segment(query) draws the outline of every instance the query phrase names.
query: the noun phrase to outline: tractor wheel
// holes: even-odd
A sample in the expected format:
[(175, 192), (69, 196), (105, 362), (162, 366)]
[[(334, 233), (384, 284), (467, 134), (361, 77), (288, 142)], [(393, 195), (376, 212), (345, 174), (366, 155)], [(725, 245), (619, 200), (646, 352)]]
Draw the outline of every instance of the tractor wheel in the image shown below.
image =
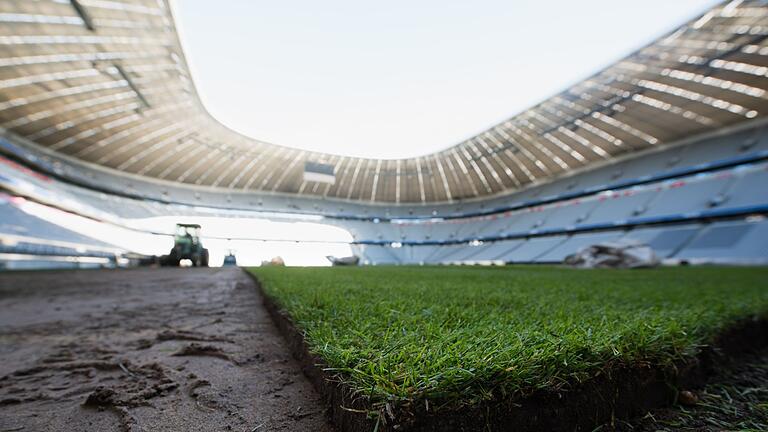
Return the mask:
[(204, 248), (202, 251), (201, 259), (200, 262), (200, 266), (203, 267), (208, 267), (209, 265), (209, 253), (208, 249)]
[(165, 265), (169, 266), (178, 267), (180, 264), (180, 260), (178, 256), (175, 248), (172, 248), (168, 256), (167, 257), (167, 264)]

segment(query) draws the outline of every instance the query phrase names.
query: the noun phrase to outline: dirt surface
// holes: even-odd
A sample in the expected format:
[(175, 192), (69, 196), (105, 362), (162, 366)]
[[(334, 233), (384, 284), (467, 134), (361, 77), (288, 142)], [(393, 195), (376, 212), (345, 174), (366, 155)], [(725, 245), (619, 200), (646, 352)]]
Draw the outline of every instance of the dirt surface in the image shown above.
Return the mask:
[(304, 376), (269, 317), (251, 279), (238, 269), (152, 269), (0, 273), (0, 431), (314, 431), (331, 431), (322, 400)]

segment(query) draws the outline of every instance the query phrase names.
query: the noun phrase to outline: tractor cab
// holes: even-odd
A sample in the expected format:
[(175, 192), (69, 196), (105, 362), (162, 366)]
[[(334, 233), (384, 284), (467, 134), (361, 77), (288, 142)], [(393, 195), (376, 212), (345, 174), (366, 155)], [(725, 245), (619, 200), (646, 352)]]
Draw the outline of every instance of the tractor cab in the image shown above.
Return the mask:
[(175, 243), (177, 245), (182, 245), (185, 250), (191, 249), (191, 248), (200, 243), (200, 236), (201, 226), (197, 224), (176, 224)]

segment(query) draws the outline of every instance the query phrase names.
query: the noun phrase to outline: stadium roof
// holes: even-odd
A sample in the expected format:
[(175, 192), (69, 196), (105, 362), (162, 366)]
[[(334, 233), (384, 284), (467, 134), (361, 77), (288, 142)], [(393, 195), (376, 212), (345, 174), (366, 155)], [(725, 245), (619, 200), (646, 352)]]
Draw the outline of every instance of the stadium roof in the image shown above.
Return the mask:
[(448, 149), (422, 157), (394, 160), (367, 159), (312, 152), (263, 142), (234, 132), (213, 119), (201, 104), (186, 64), (167, 0), (7, 0), (0, 2), (0, 127), (68, 156), (122, 171), (165, 180), (230, 189), (277, 192), (376, 202), (405, 203), (440, 202), (498, 194), (621, 155), (668, 143), (688, 136), (763, 117), (768, 109), (768, 7), (759, 1), (728, 1), (618, 62), (516, 116)]

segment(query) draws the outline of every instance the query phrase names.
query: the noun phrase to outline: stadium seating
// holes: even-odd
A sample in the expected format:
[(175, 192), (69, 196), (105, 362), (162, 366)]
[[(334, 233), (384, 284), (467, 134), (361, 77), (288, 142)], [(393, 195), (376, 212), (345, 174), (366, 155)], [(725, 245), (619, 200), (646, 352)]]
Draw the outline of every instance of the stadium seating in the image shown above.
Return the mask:
[(677, 253), (697, 234), (701, 227), (700, 225), (677, 225), (669, 227), (661, 227), (637, 228), (627, 232), (623, 238), (637, 240), (647, 244), (651, 246), (659, 258), (671, 258)]
[[(359, 245), (363, 261), (373, 264), (506, 262), (558, 262), (578, 249), (600, 241), (633, 238), (650, 244), (661, 258), (695, 262), (768, 262), (768, 254), (753, 233), (765, 236), (765, 222), (745, 221), (748, 217), (767, 213), (768, 197), (768, 139), (761, 125), (728, 134), (720, 134), (658, 149), (530, 187), (513, 194), (479, 201), (422, 205), (385, 206), (307, 198), (194, 189), (190, 187), (160, 183), (96, 169), (35, 152), (35, 148), (0, 140), (7, 155), (12, 148), (16, 161), (47, 161), (58, 179), (41, 177), (38, 171), (31, 175), (12, 163), (0, 164), (0, 179), (7, 188), (27, 190), (94, 217), (131, 219), (163, 215), (221, 215), (242, 214), (315, 218), (348, 230)], [(28, 165), (40, 169), (40, 163)]]
[(763, 127), (758, 125), (741, 131), (699, 139), (642, 153), (553, 180), (548, 183), (532, 186), (514, 194), (476, 201), (422, 205), (374, 206), (360, 202), (338, 201), (273, 194), (234, 192), (227, 190), (198, 189), (171, 183), (163, 183), (116, 172), (110, 172), (45, 153), (34, 144), (9, 136), (0, 140), (0, 151), (36, 166), (45, 172), (55, 173), (83, 185), (118, 194), (160, 202), (256, 211), (287, 212), (306, 214), (320, 214), (330, 217), (348, 217), (354, 219), (378, 219), (466, 215), (519, 205), (528, 202), (605, 189), (611, 190), (618, 184), (635, 182), (666, 173), (733, 158), (766, 157), (768, 153), (768, 138), (764, 138)]
[(116, 255), (121, 251), (114, 246), (69, 230), (29, 214), (17, 208), (9, 196), (0, 194), (0, 257), (0, 268), (25, 269), (42, 268), (93, 267), (114, 267), (116, 263)]
[(768, 221), (734, 221), (708, 225), (700, 230), (694, 238), (677, 254), (676, 258), (690, 262), (727, 263), (735, 262), (744, 263), (765, 263), (765, 259), (768, 255)]

